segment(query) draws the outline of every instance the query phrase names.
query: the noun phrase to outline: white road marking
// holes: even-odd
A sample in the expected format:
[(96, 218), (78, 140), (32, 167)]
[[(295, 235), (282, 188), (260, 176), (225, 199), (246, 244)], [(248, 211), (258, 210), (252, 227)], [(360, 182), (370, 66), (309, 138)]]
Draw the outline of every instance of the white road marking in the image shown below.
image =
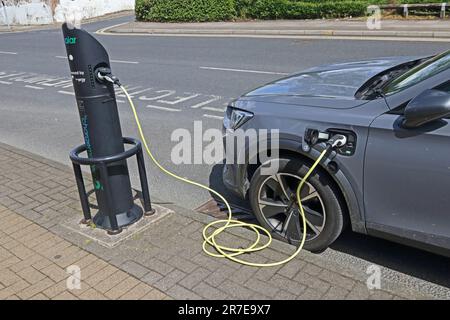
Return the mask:
[(66, 79), (64, 78), (60, 80), (62, 81), (56, 80), (54, 80), (59, 82), (52, 82), (46, 81), (40, 82), (37, 84), (49, 87), (65, 87), (72, 86), (72, 79)]
[(224, 71), (233, 72), (248, 73), (263, 74), (282, 75), (288, 75), (288, 73), (275, 72), (265, 71), (252, 70), (244, 69), (223, 68), (213, 67), (200, 67), (200, 69), (207, 70)]
[(45, 75), (36, 75), (34, 76), (29, 77), (31, 78), (24, 79), (24, 81), (22, 82), (32, 84), (41, 85), (41, 83), (47, 81), (47, 82), (50, 81), (55, 80)]
[(148, 89), (139, 90), (141, 91), (131, 92), (130, 95), (131, 97), (135, 97), (136, 95), (141, 94), (145, 92), (149, 91), (153, 88), (146, 88)]
[(44, 90), (45, 88), (34, 86), (29, 85), (25, 85), (26, 88), (28, 88), (36, 90)]
[[(129, 87), (131, 88), (126, 87), (126, 88), (129, 93), (131, 97), (133, 97), (135, 93), (132, 93), (132, 91), (138, 89), (142, 87), (140, 86), (136, 86), (138, 87)], [(121, 89), (120, 88), (116, 88), (115, 90), (117, 98), (118, 97), (126, 98), (125, 94), (123, 94)]]
[(171, 108), (158, 106), (152, 105), (148, 105), (145, 107), (150, 108), (164, 111), (175, 112), (180, 112), (181, 110), (182, 109)]
[[(112, 59), (109, 61), (115, 63), (133, 64), (139, 64), (139, 62), (135, 61), (120, 60), (116, 60)], [(55, 58), (62, 59), (67, 59), (67, 57), (65, 56), (55, 56)]]
[(205, 107), (201, 109), (204, 110), (218, 112), (222, 113), (226, 111), (226, 108), (221, 108), (209, 107)]
[(117, 63), (132, 64), (139, 64), (139, 62), (133, 61), (117, 60), (110, 60), (110, 62)]
[[(208, 111), (222, 113), (226, 110), (227, 103), (221, 100), (228, 98), (217, 95), (196, 93), (187, 93), (179, 94), (174, 90), (156, 90), (153, 88), (147, 88), (140, 86), (127, 86), (128, 89), (133, 97), (142, 101), (158, 101), (157, 104), (162, 103), (169, 106), (154, 105), (150, 104), (146, 108), (169, 112), (178, 112), (187, 111), (190, 109), (199, 109), (204, 112)], [(24, 72), (7, 74), (6, 72), (0, 72), (0, 84), (7, 85), (11, 85), (17, 82), (22, 82), (24, 87), (36, 90), (44, 90), (47, 88), (54, 88), (57, 93), (71, 96), (75, 96), (71, 79), (67, 77), (61, 77), (31, 73)], [(118, 99), (124, 96), (119, 88), (115, 88), (117, 101), (118, 104), (124, 104), (127, 102), (123, 99)], [(203, 117), (212, 119), (223, 120), (222, 116), (210, 114), (204, 114)], [(187, 101), (192, 99), (198, 99), (198, 103), (190, 107)], [(144, 95), (149, 93), (157, 96), (149, 97)], [(174, 97), (168, 100), (169, 95)]]
[(193, 109), (201, 108), (202, 107), (219, 100), (222, 98), (218, 96), (214, 96), (214, 98), (208, 100), (197, 104), (190, 107)]
[(206, 114), (204, 114), (203, 117), (214, 119), (221, 120), (223, 120), (223, 117), (214, 115)]
[[(177, 99), (173, 101), (163, 100), (158, 100), (158, 102), (166, 104), (173, 105), (181, 103), (195, 98), (199, 96), (201, 94), (193, 94), (186, 97), (182, 97), (178, 96), (174, 98)], [(188, 94), (190, 93), (186, 93), (184, 94)]]
[(57, 92), (61, 94), (76, 96), (75, 95), (75, 93), (73, 92), (60, 90), (60, 91)]
[(154, 92), (161, 95), (158, 96), (156, 97), (149, 98), (145, 96), (140, 96), (139, 99), (143, 101), (153, 101), (164, 98), (176, 93), (176, 91), (172, 90), (159, 90)]
[(103, 34), (104, 30), (113, 29), (111, 28), (117, 27), (128, 24), (130, 22), (123, 22), (125, 23), (121, 23), (116, 25), (106, 27), (96, 31), (95, 33), (99, 34)]
[(16, 52), (10, 52), (4, 51), (0, 51), (0, 54), (15, 55), (19, 54)]
[(12, 77), (20, 75), (23, 75), (27, 73), (24, 72), (20, 72), (22, 73), (8, 74), (0, 76), (0, 78), (10, 78), (9, 81), (10, 80), (14, 80), (12, 79), (11, 78)]

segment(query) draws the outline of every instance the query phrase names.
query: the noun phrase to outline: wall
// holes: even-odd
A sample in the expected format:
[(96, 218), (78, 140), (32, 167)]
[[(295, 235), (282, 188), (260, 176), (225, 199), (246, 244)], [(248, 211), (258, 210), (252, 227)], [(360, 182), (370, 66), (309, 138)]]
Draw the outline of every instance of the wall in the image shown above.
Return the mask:
[[(135, 0), (2, 0), (5, 4), (9, 23), (12, 25), (23, 25), (50, 24), (54, 22), (65, 22), (67, 15), (75, 15), (76, 18), (83, 19), (101, 16), (110, 13), (126, 10), (134, 10)], [(4, 9), (0, 1), (0, 25), (6, 24)]]

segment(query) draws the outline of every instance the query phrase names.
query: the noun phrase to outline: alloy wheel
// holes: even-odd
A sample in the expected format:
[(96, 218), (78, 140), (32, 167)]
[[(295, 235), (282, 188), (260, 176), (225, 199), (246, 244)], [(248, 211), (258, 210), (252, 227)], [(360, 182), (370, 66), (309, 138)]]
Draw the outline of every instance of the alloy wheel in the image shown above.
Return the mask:
[[(272, 228), (272, 231), (289, 240), (292, 234), (297, 234), (297, 240), (301, 238), (303, 231), (303, 225), (297, 200), (296, 193), (298, 186), (302, 179), (301, 177), (287, 173), (278, 173), (267, 178), (262, 184), (258, 193), (258, 205), (263, 217)], [(324, 204), (318, 192), (310, 183), (306, 182), (303, 187), (300, 193), (307, 224), (306, 237), (307, 242), (313, 240), (319, 236), (325, 226), (326, 218), (326, 212)]]

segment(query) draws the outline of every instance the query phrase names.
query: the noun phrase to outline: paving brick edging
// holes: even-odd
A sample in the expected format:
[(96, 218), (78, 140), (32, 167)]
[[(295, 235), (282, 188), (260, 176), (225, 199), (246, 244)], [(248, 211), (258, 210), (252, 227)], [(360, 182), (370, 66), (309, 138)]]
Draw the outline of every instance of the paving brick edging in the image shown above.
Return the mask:
[(388, 30), (384, 31), (376, 30), (292, 30), (255, 30), (249, 29), (245, 30), (231, 29), (175, 29), (151, 28), (147, 29), (139, 28), (114, 27), (105, 29), (100, 32), (106, 34), (143, 34), (166, 35), (225, 35), (250, 36), (301, 37), (315, 36), (326, 37), (362, 37), (367, 39), (380, 37), (383, 38), (407, 38), (414, 39), (418, 38), (441, 39), (450, 39), (450, 31), (394, 31)]
[[(298, 283), (310, 283), (316, 275), (317, 281), (330, 284), (326, 293), (328, 297), (340, 297), (341, 291), (350, 298), (359, 291), (363, 292), (365, 285), (364, 275), (342, 267), (319, 256), (303, 251), (300, 257), (302, 261), (275, 268), (256, 269), (241, 266), (227, 260), (210, 259), (202, 253), (195, 255), (196, 263), (203, 267), (198, 268), (185, 258), (173, 256), (166, 258), (158, 256), (152, 263), (155, 269), (159, 260), (161, 267), (158, 272), (148, 273), (148, 270), (135, 259), (143, 254), (135, 247), (115, 252), (109, 251), (95, 243), (87, 243), (85, 238), (70, 232), (61, 225), (68, 215), (81, 215), (79, 208), (70, 206), (72, 202), (78, 202), (76, 190), (73, 180), (73, 174), (69, 167), (22, 150), (0, 143), (0, 148), (8, 151), (19, 158), (24, 157), (21, 162), (38, 163), (40, 167), (35, 170), (43, 170), (39, 174), (45, 177), (56, 170), (61, 179), (61, 187), (52, 182), (50, 186), (54, 190), (62, 190), (62, 194), (71, 198), (67, 205), (62, 204), (57, 210), (64, 211), (66, 215), (60, 215), (55, 211), (49, 211), (54, 214), (44, 218), (30, 209), (25, 203), (9, 203), (9, 209), (33, 221), (77, 246), (103, 259), (113, 265), (138, 278), (143, 277), (146, 283), (151, 285), (155, 284), (159, 290), (167, 293), (174, 298), (193, 297), (201, 298), (206, 297), (228, 297), (220, 290), (227, 290), (232, 293), (239, 292), (242, 288), (228, 280), (223, 283), (223, 278), (232, 277), (238, 282), (241, 277), (246, 282), (246, 286), (255, 292), (268, 290), (267, 281), (272, 281), (293, 291), (298, 297), (303, 289)], [(170, 226), (160, 227), (161, 222), (154, 226), (152, 240), (158, 245), (157, 235), (167, 236), (168, 231), (177, 233), (163, 241), (171, 241), (185, 237), (197, 246), (201, 244), (201, 231), (204, 225), (216, 219), (173, 205), (164, 205), (176, 212), (174, 219), (177, 225), (171, 227), (172, 231), (163, 229)], [(262, 262), (282, 259), (293, 252), (293, 247), (275, 240), (271, 248), (252, 257)], [(385, 293), (385, 297), (393, 295), (398, 298), (428, 298), (417, 291), (397, 287), (393, 284), (383, 283), (383, 290), (378, 293)], [(245, 230), (233, 230), (230, 235), (237, 239), (237, 243), (253, 240), (254, 234)], [(197, 281), (202, 268), (217, 276), (207, 283)], [(194, 290), (201, 295), (197, 295), (186, 289), (192, 287), (188, 282), (196, 279)], [(279, 298), (289, 298), (284, 292), (272, 292)], [(4, 204), (8, 197), (3, 197), (0, 188), (0, 204)], [(153, 248), (139, 248), (150, 254)], [(46, 212), (47, 208), (39, 208), (40, 212)], [(298, 285), (291, 283), (294, 278)], [(59, 201), (50, 199), (54, 204)], [(253, 272), (258, 276), (252, 277)], [(240, 298), (247, 298), (245, 294)], [(55, 193), (54, 198), (59, 199)], [(215, 283), (220, 289), (214, 287)], [(316, 286), (317, 282), (310, 285)]]

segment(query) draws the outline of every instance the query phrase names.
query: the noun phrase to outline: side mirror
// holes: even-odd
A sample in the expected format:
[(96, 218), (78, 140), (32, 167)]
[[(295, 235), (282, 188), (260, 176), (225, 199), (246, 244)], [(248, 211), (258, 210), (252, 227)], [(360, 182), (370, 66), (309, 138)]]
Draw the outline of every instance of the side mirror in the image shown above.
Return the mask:
[(408, 128), (416, 128), (428, 123), (445, 117), (450, 115), (450, 94), (442, 91), (429, 89), (425, 91), (409, 102), (405, 109), (404, 116), (403, 127)]

